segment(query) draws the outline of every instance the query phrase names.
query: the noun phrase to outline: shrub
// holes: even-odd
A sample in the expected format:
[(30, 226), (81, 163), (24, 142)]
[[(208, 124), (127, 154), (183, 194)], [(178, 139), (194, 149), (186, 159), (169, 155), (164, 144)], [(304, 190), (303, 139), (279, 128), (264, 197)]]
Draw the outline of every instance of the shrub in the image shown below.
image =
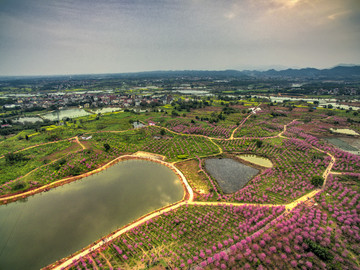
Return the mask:
[(102, 146), (104, 146), (106, 152), (108, 152), (110, 149), (111, 148), (109, 144), (107, 143), (106, 143)]
[(12, 164), (16, 163), (17, 162), (30, 160), (28, 158), (23, 155), (25, 154), (19, 153), (8, 153), (6, 154), (5, 155), (5, 159), (7, 163)]
[(308, 248), (307, 249), (312, 252), (321, 259), (329, 262), (333, 260), (334, 256), (328, 249), (316, 243), (309, 239), (305, 239), (304, 241), (308, 246)]
[(320, 176), (316, 176), (318, 175), (314, 176), (313, 176), (311, 180), (311, 184), (315, 186), (321, 186), (323, 184), (324, 180), (324, 178)]
[(263, 141), (259, 140), (255, 140), (256, 144), (257, 147), (260, 148), (261, 148), (262, 144), (263, 146)]
[(19, 190), (24, 188), (25, 187), (25, 183), (23, 182), (19, 182), (17, 183), (13, 186), (13, 190)]

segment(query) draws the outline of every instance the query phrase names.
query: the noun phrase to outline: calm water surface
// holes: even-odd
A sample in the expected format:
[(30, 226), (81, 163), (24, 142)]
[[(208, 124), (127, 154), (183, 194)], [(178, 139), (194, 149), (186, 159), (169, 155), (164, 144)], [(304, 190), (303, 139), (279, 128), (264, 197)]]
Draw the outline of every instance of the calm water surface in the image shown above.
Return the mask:
[(59, 120), (61, 120), (66, 117), (70, 118), (74, 118), (84, 116), (89, 115), (89, 113), (82, 109), (77, 108), (73, 108), (71, 109), (67, 109), (58, 111), (51, 112), (43, 115), (43, 117), (52, 121), (57, 120), (58, 118), (58, 113), (59, 115)]
[(0, 206), (0, 269), (39, 269), (82, 248), (113, 231), (149, 212), (174, 202), (181, 200), (184, 193), (181, 183), (175, 173), (165, 166), (154, 162), (139, 160), (127, 160), (119, 163), (100, 173), (46, 192), (30, 197), (26, 200)]
[(40, 122), (44, 121), (39, 117), (20, 117), (20, 118), (15, 121), (22, 123), (29, 122), (31, 123)]
[(212, 177), (216, 180), (223, 192), (228, 194), (233, 193), (239, 190), (245, 186), (259, 171), (259, 170), (251, 167), (229, 158), (211, 158), (205, 160), (205, 167)]
[(244, 160), (252, 163), (257, 165), (265, 167), (270, 168), (273, 166), (272, 162), (268, 159), (263, 157), (249, 154), (244, 154), (236, 156)]

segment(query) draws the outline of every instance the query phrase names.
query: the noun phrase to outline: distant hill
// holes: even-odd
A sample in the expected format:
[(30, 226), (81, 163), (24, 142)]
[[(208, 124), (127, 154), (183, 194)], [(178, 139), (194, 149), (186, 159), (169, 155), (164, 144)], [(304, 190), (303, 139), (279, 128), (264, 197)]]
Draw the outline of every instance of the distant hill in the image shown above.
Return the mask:
[(305, 68), (299, 69), (287, 69), (278, 71), (273, 69), (265, 71), (253, 71), (245, 70), (243, 71), (233, 70), (216, 71), (200, 70), (167, 71), (155, 71), (131, 73), (109, 74), (109, 76), (114, 76), (132, 78), (163, 78), (186, 77), (194, 77), (205, 78), (207, 77), (223, 79), (230, 78), (240, 78), (263, 77), (286, 78), (333, 79), (360, 79), (360, 66), (336, 66), (336, 67), (328, 69)]
[(135, 78), (163, 78), (186, 77), (195, 77), (204, 78), (208, 77), (215, 78), (232, 78), (247, 77), (248, 75), (240, 71), (234, 70), (213, 71), (205, 70), (183, 70), (181, 71), (177, 70), (175, 71), (151, 71), (145, 72), (127, 73), (113, 74), (113, 75), (122, 77)]
[(260, 71), (244, 71), (244, 73), (248, 75), (258, 77), (256, 76), (263, 77), (276, 77), (299, 78), (307, 78), (330, 79), (360, 79), (360, 66), (337, 66), (330, 69), (317, 69), (313, 68), (293, 69), (289, 69), (278, 71), (273, 69), (266, 71), (258, 72)]
[(112, 76), (125, 78), (166, 78), (183, 77), (216, 78), (220, 79), (233, 78), (245, 79), (246, 78), (263, 77), (286, 78), (291, 78), (336, 79), (360, 79), (360, 66), (338, 66), (328, 69), (322, 69), (310, 68), (277, 70), (272, 69), (265, 71), (252, 71), (246, 70), (242, 71), (234, 70), (212, 71), (205, 70), (194, 70), (172, 71), (159, 71), (139, 72), (131, 73), (109, 74), (102, 76)]
[(183, 78), (201, 78), (224, 79), (248, 79), (261, 78), (306, 79), (316, 79), (339, 80), (347, 79), (360, 80), (360, 66), (346, 65), (338, 66), (328, 69), (322, 69), (310, 68), (278, 70), (272, 69), (266, 71), (248, 70), (239, 71), (237, 70), (224, 70), (220, 71), (202, 70), (186, 70), (164, 71), (149, 71), (143, 72), (121, 73), (97, 74), (62, 75), (54, 76), (8, 76), (0, 77), (0, 81), (36, 79), (54, 80), (71, 79), (79, 80), (80, 79), (107, 79), (111, 78), (128, 79), (126, 78), (132, 79), (136, 78), (140, 79)]

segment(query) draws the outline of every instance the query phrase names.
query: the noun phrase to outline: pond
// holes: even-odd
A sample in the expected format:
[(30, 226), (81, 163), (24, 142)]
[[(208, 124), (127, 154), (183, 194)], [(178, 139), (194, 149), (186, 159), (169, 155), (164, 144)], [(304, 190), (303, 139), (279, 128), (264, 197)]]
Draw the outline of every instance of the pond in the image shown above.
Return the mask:
[[(281, 103), (285, 101), (286, 100), (295, 101), (299, 101), (301, 100), (311, 104), (315, 101), (319, 101), (319, 107), (327, 106), (330, 105), (334, 107), (332, 108), (338, 108), (346, 110), (350, 109), (350, 108), (354, 110), (360, 110), (360, 107), (355, 106), (351, 106), (343, 104), (338, 104), (336, 99), (332, 99), (314, 98), (307, 98), (299, 97), (301, 98), (289, 97), (265, 96), (257, 95), (257, 97), (270, 99), (271, 102), (276, 102)], [(354, 102), (357, 100), (353, 100)]]
[(247, 184), (247, 183), (260, 171), (256, 169), (243, 164), (232, 159), (226, 158), (213, 158), (205, 160), (205, 167), (212, 177), (216, 180), (223, 192), (228, 194), (233, 193), (239, 190)]
[(182, 94), (189, 94), (201, 96), (204, 96), (213, 95), (208, 92), (210, 91), (202, 90), (177, 90), (177, 92), (180, 92)]
[(42, 122), (43, 120), (39, 117), (21, 117), (16, 120), (16, 121), (21, 123), (24, 124), (26, 122), (33, 123), (38, 122)]
[(330, 128), (331, 131), (335, 133), (349, 135), (358, 135), (360, 134), (355, 131), (350, 129), (336, 129)]
[(244, 154), (236, 156), (239, 157), (239, 158), (254, 164), (257, 165), (268, 168), (270, 168), (273, 166), (272, 162), (268, 159), (260, 156), (249, 154)]
[(353, 154), (360, 155), (360, 141), (358, 138), (340, 137), (330, 137), (326, 138), (323, 138), (331, 144), (341, 149), (342, 150), (349, 152)]
[(73, 109), (68, 109), (56, 111), (42, 115), (43, 117), (52, 121), (57, 120), (61, 120), (66, 117), (69, 118), (74, 118), (88, 115), (90, 114), (83, 109), (75, 108), (71, 108)]
[(105, 113), (118, 111), (123, 109), (119, 107), (105, 107), (103, 108), (102, 108), (94, 110), (94, 111), (96, 114), (100, 113), (104, 114)]
[(127, 160), (119, 163), (102, 172), (43, 193), (36, 194), (25, 201), (20, 201), (6, 205), (0, 206), (0, 269), (39, 269), (79, 250), (117, 229), (152, 211), (181, 200), (184, 194), (182, 185), (178, 177), (170, 168), (155, 162), (140, 160)]

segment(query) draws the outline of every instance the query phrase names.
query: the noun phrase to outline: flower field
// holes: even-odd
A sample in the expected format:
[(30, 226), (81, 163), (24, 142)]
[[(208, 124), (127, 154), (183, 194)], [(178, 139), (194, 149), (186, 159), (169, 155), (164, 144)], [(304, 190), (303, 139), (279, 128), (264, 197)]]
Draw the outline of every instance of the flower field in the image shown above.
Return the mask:
[(90, 150), (84, 150), (76, 152), (70, 153), (62, 158), (47, 166), (45, 166), (36, 171), (33, 175), (29, 176), (29, 180), (36, 181), (40, 185), (46, 184), (65, 178), (82, 174), (93, 170), (99, 168), (103, 164), (115, 158), (122, 154), (115, 149), (108, 152), (97, 152)]
[[(203, 260), (199, 265), (199, 269), (267, 269), (269, 265), (275, 265), (281, 269), (359, 269), (359, 265), (355, 262), (359, 259), (360, 249), (359, 223), (360, 219), (360, 204), (359, 185), (350, 188), (340, 183), (338, 178), (330, 177), (326, 190), (316, 196), (317, 207), (313, 201), (311, 205), (301, 205), (291, 212), (288, 217), (279, 222), (266, 232), (254, 235), (250, 238), (236, 243), (234, 247), (214, 254), (211, 259)], [(355, 177), (354, 181), (360, 181), (359, 177)]]
[[(22, 132), (1, 142), (1, 156), (11, 151), (17, 162), (12, 164), (6, 155), (0, 159), (0, 195), (7, 195), (42, 186), (58, 180), (92, 171), (121, 156), (141, 151), (162, 155), (165, 162), (172, 162), (180, 176), (184, 173), (183, 185), (189, 184), (188, 195), (194, 191), (195, 197), (188, 196), (170, 211), (165, 211), (153, 218), (143, 222), (110, 242), (103, 241), (102, 246), (79, 259), (73, 261), (69, 269), (275, 269), (360, 269), (360, 188), (360, 156), (336, 148), (323, 138), (332, 135), (329, 128), (351, 128), (360, 130), (358, 118), (349, 120), (346, 113), (300, 106), (289, 103), (283, 106), (255, 103), (261, 109), (254, 114), (248, 111), (249, 107), (219, 102), (215, 106), (179, 112), (182, 116), (176, 117), (172, 106), (167, 112), (158, 110), (141, 114), (133, 112), (98, 115), (82, 118), (70, 125), (54, 126), (48, 130)], [(262, 156), (271, 160), (273, 167), (269, 168), (252, 165), (260, 171), (244, 187), (230, 194), (225, 194), (215, 180), (205, 168), (205, 160), (214, 156), (219, 159), (234, 158), (241, 153)], [(328, 176), (323, 187), (311, 181), (314, 176)], [(135, 121), (157, 124), (135, 129), (131, 125)], [(306, 201), (297, 206), (293, 202)], [(40, 144), (33, 148), (26, 148)]]
[(156, 127), (149, 127), (136, 131), (132, 131), (121, 133), (96, 133), (93, 135), (95, 140), (94, 147), (99, 149), (103, 149), (103, 144), (106, 143), (112, 147), (118, 149), (118, 151), (125, 153), (133, 153), (140, 150), (163, 155), (166, 156), (168, 161), (175, 161), (184, 158), (192, 158), (197, 155), (204, 156), (218, 153), (219, 150), (217, 146), (212, 143), (209, 139), (202, 137), (179, 135), (175, 135), (169, 132), (165, 135), (160, 134), (161, 129)]
[(32, 187), (31, 183), (30, 183), (23, 178), (23, 176), (40, 167), (45, 165), (48, 161), (46, 158), (52, 155), (58, 156), (63, 154), (62, 151), (68, 149), (72, 146), (77, 146), (72, 143), (68, 141), (63, 141), (55, 143), (44, 145), (40, 147), (37, 147), (22, 151), (15, 157), (17, 162), (9, 160), (5, 157), (0, 160), (0, 171), (1, 175), (0, 184), (0, 195), (10, 193), (16, 191), (22, 190), (28, 187)]
[[(238, 129), (234, 135), (235, 138), (244, 137), (269, 137), (278, 135), (283, 129), (284, 124), (278, 122), (281, 121), (277, 118), (270, 119), (269, 117), (257, 117), (257, 114), (256, 117), (258, 118), (253, 119), (249, 119), (248, 121), (244, 122), (240, 129)], [(249, 117), (254, 118), (254, 116)], [(288, 119), (285, 120), (289, 121)]]
[(211, 194), (202, 196), (204, 200), (211, 199), (222, 199), (240, 202), (263, 203), (273, 203), (278, 204), (287, 203), (295, 199), (304, 195), (314, 189), (314, 186), (310, 183), (310, 179), (316, 175), (321, 175), (330, 161), (330, 157), (320, 152), (313, 149), (310, 144), (298, 139), (283, 139), (278, 138), (263, 140), (261, 147), (257, 147), (257, 141), (249, 139), (240, 139), (228, 141), (220, 141), (218, 142), (226, 152), (246, 153), (257, 154), (271, 159), (274, 165), (273, 168), (268, 168), (262, 171), (262, 173), (253, 179), (241, 190), (231, 195), (220, 195), (215, 196)]
[(242, 239), (248, 239), (259, 230), (284, 212), (284, 207), (266, 207), (246, 205), (241, 206), (231, 205), (198, 206), (186, 205), (145, 223), (139, 226), (98, 250), (74, 263), (70, 269), (92, 269), (97, 267), (101, 269), (105, 268), (112, 269), (129, 269), (150, 267), (164, 263), (173, 269), (180, 268), (186, 269), (208, 259), (221, 250), (232, 247)]
[(295, 127), (291, 127), (285, 134), (286, 136), (290, 136), (294, 138), (301, 138), (307, 143), (324, 151), (328, 152), (332, 154), (336, 157), (336, 162), (334, 166), (334, 171), (347, 172), (354, 172), (360, 170), (360, 156), (338, 149), (322, 140), (316, 137), (303, 132), (302, 129)]
[(186, 119), (178, 118), (178, 119), (167, 121), (165, 127), (166, 127), (175, 132), (185, 134), (195, 134), (218, 138), (229, 138), (232, 132), (232, 130), (236, 128), (236, 125), (232, 124), (213, 124), (199, 121), (196, 123), (190, 123), (190, 119)]
[[(1, 142), (0, 147), (0, 156), (5, 154), (9, 152), (21, 151), (29, 147), (35, 146), (39, 144), (47, 143), (67, 139), (76, 135), (76, 134), (73, 130), (60, 127), (51, 131), (37, 132), (33, 130), (28, 130), (20, 132), (20, 133)], [(26, 136), (28, 136), (28, 140), (25, 140)]]

